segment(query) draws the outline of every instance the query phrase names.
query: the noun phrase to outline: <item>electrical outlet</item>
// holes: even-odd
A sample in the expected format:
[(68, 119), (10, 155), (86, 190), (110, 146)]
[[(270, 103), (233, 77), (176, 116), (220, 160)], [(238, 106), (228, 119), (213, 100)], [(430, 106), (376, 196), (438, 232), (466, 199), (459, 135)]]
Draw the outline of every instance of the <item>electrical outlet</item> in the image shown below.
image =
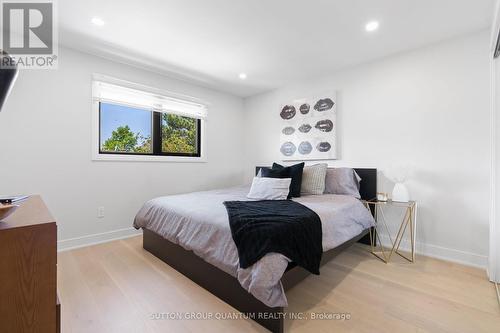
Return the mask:
[(102, 206), (100, 207), (98, 207), (97, 212), (97, 217), (100, 218), (104, 218), (104, 207)]

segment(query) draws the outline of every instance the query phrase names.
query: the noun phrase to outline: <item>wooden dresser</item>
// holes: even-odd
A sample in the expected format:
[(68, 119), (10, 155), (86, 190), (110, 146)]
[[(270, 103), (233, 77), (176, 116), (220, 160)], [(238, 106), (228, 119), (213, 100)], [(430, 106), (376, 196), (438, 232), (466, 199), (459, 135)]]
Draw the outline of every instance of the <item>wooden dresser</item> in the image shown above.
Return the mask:
[(26, 332), (41, 333), (54, 333), (59, 331), (60, 309), (57, 296), (57, 228), (56, 223), (40, 196), (32, 196), (18, 204), (21, 206), (10, 216), (0, 222), (0, 333), (22, 333)]

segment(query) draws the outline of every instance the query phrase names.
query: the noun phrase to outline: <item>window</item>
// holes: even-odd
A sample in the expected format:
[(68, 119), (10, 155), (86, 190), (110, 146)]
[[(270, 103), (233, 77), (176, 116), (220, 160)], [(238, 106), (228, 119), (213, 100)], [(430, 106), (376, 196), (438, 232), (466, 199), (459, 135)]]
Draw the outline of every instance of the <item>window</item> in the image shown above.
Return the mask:
[(153, 154), (152, 141), (152, 112), (145, 110), (107, 103), (99, 103), (100, 121), (100, 153), (115, 153), (138, 154)]
[(199, 134), (200, 120), (173, 114), (163, 113), (161, 116), (161, 150), (162, 154), (195, 156), (199, 156), (199, 140), (200, 142)]
[(206, 107), (202, 104), (169, 96), (165, 93), (159, 93), (151, 88), (141, 90), (99, 80), (95, 80), (93, 84), (93, 97), (96, 110), (98, 123), (94, 151), (94, 159), (117, 160), (167, 160), (178, 161), (201, 160), (203, 154), (202, 137), (204, 119), (206, 115)]
[(99, 154), (118, 154), (172, 156), (200, 157), (200, 130), (201, 120), (185, 116), (167, 113), (152, 111), (115, 104), (99, 102)]

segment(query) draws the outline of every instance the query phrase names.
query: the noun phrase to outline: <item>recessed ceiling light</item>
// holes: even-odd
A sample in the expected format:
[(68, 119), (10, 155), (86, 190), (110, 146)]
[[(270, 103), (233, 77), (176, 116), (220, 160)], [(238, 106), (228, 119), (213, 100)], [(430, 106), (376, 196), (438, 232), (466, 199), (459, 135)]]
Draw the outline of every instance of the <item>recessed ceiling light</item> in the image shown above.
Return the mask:
[(105, 23), (101, 18), (97, 17), (93, 17), (91, 20), (92, 23), (97, 26), (103, 26)]
[(247, 78), (247, 74), (245, 73), (241, 73), (240, 72), (239, 77), (241, 80), (245, 80)]
[(365, 26), (365, 30), (369, 32), (371, 32), (376, 31), (379, 27), (379, 22), (377, 21), (369, 21)]

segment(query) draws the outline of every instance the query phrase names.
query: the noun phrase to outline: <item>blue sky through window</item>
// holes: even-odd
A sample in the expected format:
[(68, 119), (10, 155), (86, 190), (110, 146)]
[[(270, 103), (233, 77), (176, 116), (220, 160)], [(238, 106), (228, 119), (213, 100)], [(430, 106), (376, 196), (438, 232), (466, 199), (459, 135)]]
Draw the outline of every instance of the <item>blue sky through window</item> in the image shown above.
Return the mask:
[[(102, 146), (107, 139), (111, 137), (113, 131), (119, 127), (128, 125), (131, 130), (135, 133), (139, 132), (144, 137), (151, 137), (151, 112), (149, 111), (135, 108), (112, 104), (105, 103), (101, 103), (100, 110), (100, 126), (101, 140), (100, 145)], [(138, 142), (139, 146), (142, 142)]]

